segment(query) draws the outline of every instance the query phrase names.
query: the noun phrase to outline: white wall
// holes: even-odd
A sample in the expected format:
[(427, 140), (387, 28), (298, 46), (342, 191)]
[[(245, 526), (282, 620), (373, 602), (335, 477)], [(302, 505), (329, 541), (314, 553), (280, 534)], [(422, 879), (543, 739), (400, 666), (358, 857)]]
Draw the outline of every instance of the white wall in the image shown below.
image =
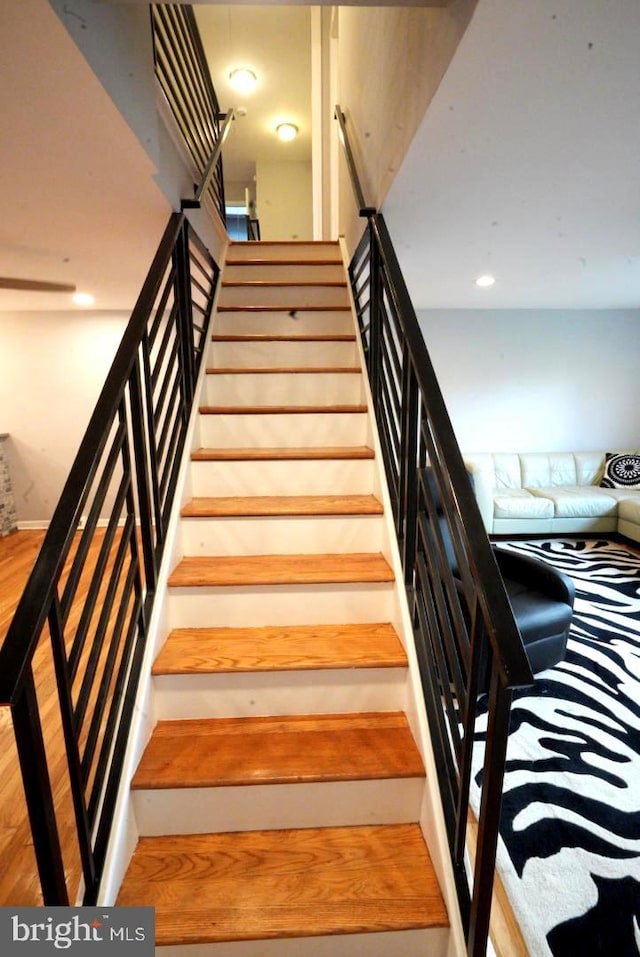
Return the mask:
[(524, 451), (613, 450), (640, 447), (640, 376), (638, 372), (640, 353), (640, 311), (424, 310), (417, 314), (462, 451)]
[[(475, 8), (477, 0), (458, 0), (444, 7), (435, 8), (389, 3), (373, 6), (351, 5), (338, 7), (337, 38), (337, 102), (345, 113), (349, 138), (367, 203), (380, 207), (399, 169), (428, 106), (448, 66)], [(341, 149), (339, 193), (339, 230), (346, 238), (348, 251), (353, 252), (363, 230)]]
[(261, 236), (262, 240), (313, 240), (312, 170), (310, 162), (293, 161), (277, 162), (259, 159), (256, 165), (256, 185), (257, 213), (260, 224)]
[(129, 313), (76, 313), (55, 312), (0, 314), (0, 431), (10, 433), (6, 446), (19, 524), (30, 523), (43, 526), (51, 517), (128, 320)]

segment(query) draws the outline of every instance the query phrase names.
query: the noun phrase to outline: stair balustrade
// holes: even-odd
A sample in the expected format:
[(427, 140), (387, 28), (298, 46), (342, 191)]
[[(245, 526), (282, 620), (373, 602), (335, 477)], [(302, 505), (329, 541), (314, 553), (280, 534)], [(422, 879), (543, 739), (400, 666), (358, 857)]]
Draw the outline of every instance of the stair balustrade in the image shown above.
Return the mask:
[[(392, 504), (416, 646), (460, 908), (470, 957), (480, 957), (486, 953), (491, 907), (512, 689), (533, 684), (533, 677), (422, 333), (382, 214), (365, 201), (348, 135), (346, 116), (337, 105), (336, 114), (358, 211), (368, 221), (349, 270)], [(475, 863), (471, 874), (466, 863), (469, 798), (474, 751), (484, 747), (481, 763), (481, 795)], [(482, 741), (474, 739), (476, 718), (487, 710), (487, 733)]]
[(199, 180), (194, 186), (194, 198), (183, 200), (183, 208), (199, 207), (203, 197), (209, 195), (224, 224), (225, 220), (225, 194), (221, 150), (234, 118), (233, 109), (223, 114), (213, 85), (192, 6), (167, 3), (150, 5), (155, 71), (159, 86), (177, 125), (180, 134), (189, 153)]
[[(85, 905), (97, 902), (130, 728), (166, 535), (219, 273), (219, 269), (181, 213), (172, 214), (119, 347), (0, 653), (0, 705), (10, 706), (44, 905), (74, 904), (80, 882)], [(39, 690), (44, 675), (56, 672), (55, 716), (47, 715), (45, 731)], [(62, 729), (46, 740), (46, 732), (57, 725)]]

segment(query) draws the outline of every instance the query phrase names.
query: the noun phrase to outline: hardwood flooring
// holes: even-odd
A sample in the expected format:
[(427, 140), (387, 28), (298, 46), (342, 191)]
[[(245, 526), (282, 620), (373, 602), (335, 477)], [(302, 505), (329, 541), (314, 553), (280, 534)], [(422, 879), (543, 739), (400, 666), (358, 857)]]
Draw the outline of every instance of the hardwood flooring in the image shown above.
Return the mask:
[[(0, 708), (0, 858), (2, 865), (0, 872), (0, 906), (42, 904), (18, 760), (10, 710), (6, 705)], [(43, 531), (18, 531), (0, 539), (0, 648), (4, 643), (5, 637), (17, 605), (40, 548), (44, 535)], [(34, 661), (38, 698), (47, 715), (45, 735), (48, 740), (52, 765), (60, 772), (64, 758), (62, 747), (55, 747), (56, 728), (54, 710), (48, 703), (55, 701), (55, 686), (48, 656), (43, 641), (36, 654)], [(60, 802), (69, 799), (54, 781), (54, 788)]]
[(38, 553), (44, 536), (44, 531), (19, 531), (0, 538), (0, 647), (2, 645), (18, 601)]
[[(0, 706), (0, 879), (0, 906), (38, 905), (42, 902), (9, 706)], [(75, 818), (68, 782), (67, 763), (49, 635), (45, 627), (33, 659), (33, 669), (64, 863), (70, 895), (74, 897), (80, 882), (81, 868), (76, 842)], [(0, 539), (0, 648), (4, 643), (10, 623), (44, 538), (44, 531), (17, 531)], [(103, 540), (103, 530), (98, 530), (90, 547), (84, 568), (81, 572), (67, 622), (69, 641), (74, 638)], [(85, 651), (81, 652), (78, 675), (83, 676), (96, 621), (95, 617), (88, 623), (89, 635)], [(78, 537), (72, 545), (62, 578), (64, 584), (75, 554)], [(88, 698), (87, 714), (91, 715), (97, 692), (97, 683)], [(106, 586), (104, 582), (98, 590), (97, 605), (102, 608)], [(81, 748), (86, 743), (89, 725), (87, 720), (80, 734)], [(100, 672), (106, 654), (104, 650), (98, 656), (97, 667)], [(97, 747), (101, 743), (104, 724), (97, 731)], [(113, 549), (107, 563), (107, 575), (112, 567)], [(75, 687), (72, 692), (75, 703), (80, 688)], [(89, 787), (93, 779), (89, 772)]]

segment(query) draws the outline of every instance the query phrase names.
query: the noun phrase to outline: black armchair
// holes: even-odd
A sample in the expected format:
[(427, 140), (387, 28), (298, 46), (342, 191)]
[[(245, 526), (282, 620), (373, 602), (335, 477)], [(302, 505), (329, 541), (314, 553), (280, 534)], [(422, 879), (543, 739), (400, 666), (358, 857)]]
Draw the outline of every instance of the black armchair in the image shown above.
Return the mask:
[(534, 675), (557, 664), (564, 659), (573, 610), (575, 590), (574, 582), (563, 573), (537, 558), (494, 546), (494, 553), (525, 648)]
[[(575, 587), (573, 581), (563, 573), (537, 558), (494, 545), (493, 550), (525, 649), (534, 675), (555, 665), (564, 659), (568, 635), (573, 614)], [(426, 468), (425, 473), (431, 495), (436, 507), (437, 518), (448, 563), (455, 579), (459, 575), (452, 541), (436, 483), (431, 468)], [(481, 681), (481, 687), (486, 683), (486, 678)]]

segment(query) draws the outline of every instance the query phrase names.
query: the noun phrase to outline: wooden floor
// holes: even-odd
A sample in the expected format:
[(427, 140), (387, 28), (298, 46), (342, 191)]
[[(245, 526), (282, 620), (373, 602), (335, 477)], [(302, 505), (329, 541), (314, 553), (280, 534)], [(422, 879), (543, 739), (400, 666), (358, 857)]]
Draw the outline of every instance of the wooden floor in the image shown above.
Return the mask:
[(20, 531), (0, 538), (0, 648), (3, 643), (18, 600), (37, 556), (44, 535), (43, 531)]
[[(0, 862), (0, 906), (38, 905), (42, 903), (10, 711), (9, 707), (0, 707)], [(75, 894), (80, 882), (81, 868), (76, 844), (74, 812), (68, 785), (67, 765), (49, 637), (46, 629), (33, 659), (34, 675), (45, 744), (67, 881), (71, 893)], [(30, 530), (13, 533), (0, 539), (0, 648), (4, 642), (8, 628), (44, 538), (44, 532)], [(68, 628), (71, 634), (77, 623), (102, 539), (102, 531), (98, 530), (90, 547), (85, 568), (80, 577), (76, 598), (69, 613)], [(63, 578), (75, 553), (75, 542), (72, 547)]]
[[(7, 707), (0, 707), (0, 858), (2, 865), (0, 872), (0, 906), (42, 904), (35, 870), (35, 860), (32, 848), (10, 712)], [(22, 531), (0, 538), (0, 648), (3, 643), (20, 596), (40, 548), (44, 533), (40, 531)], [(40, 669), (36, 679), (41, 702), (48, 680), (43, 672), (45, 657), (38, 654), (36, 662)]]

